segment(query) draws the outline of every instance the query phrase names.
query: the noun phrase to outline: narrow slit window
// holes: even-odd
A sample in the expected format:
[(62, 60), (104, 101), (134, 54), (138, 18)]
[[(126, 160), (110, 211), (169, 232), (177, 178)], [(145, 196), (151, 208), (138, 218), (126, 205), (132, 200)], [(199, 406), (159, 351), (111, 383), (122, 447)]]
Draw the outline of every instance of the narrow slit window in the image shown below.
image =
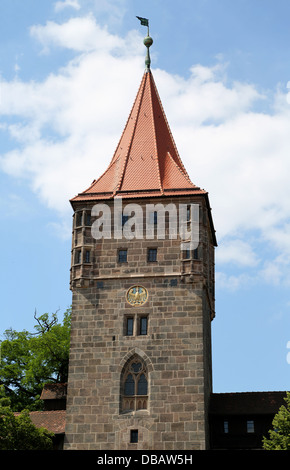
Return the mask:
[(124, 226), (127, 221), (128, 221), (129, 217), (128, 215), (122, 215), (122, 226)]
[(134, 321), (133, 317), (128, 317), (126, 320), (126, 335), (131, 336), (133, 335), (133, 331)]
[(130, 443), (138, 443), (138, 430), (131, 430), (130, 435)]
[(254, 421), (252, 420), (248, 420), (247, 423), (247, 433), (254, 433)]
[(157, 219), (158, 217), (158, 212), (156, 211), (152, 212), (150, 212), (149, 215), (149, 220), (150, 224), (157, 225), (158, 221)]
[(79, 211), (76, 215), (76, 226), (81, 226), (82, 224), (82, 213), (80, 212)]
[(140, 335), (147, 335), (148, 318), (146, 317), (141, 317), (140, 320)]
[(89, 211), (86, 215), (86, 224), (87, 226), (91, 226), (91, 214)]
[(76, 252), (76, 256), (75, 260), (76, 264), (80, 264), (81, 262), (81, 250), (77, 250)]

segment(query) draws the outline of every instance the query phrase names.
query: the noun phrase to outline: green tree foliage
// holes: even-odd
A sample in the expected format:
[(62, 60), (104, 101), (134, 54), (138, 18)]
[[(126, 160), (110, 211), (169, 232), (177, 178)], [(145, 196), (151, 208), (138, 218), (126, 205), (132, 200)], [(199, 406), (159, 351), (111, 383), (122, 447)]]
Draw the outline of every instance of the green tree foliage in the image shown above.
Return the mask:
[(53, 447), (53, 433), (50, 432), (43, 428), (37, 428), (31, 421), (28, 410), (24, 410), (17, 415), (11, 410), (9, 400), (5, 395), (3, 387), (0, 391), (0, 450), (51, 450)]
[(44, 384), (49, 383), (62, 383), (67, 382), (70, 338), (70, 330), (71, 308), (64, 313), (62, 325), (58, 320), (57, 312), (51, 315), (46, 313), (38, 317), (34, 315), (36, 322), (33, 334), (26, 331), (17, 332), (11, 329), (5, 331), (4, 338), (0, 344), (1, 351), (0, 374), (0, 382), (4, 387), (6, 397), (10, 398), (11, 408), (14, 411), (20, 411), (24, 409), (33, 410), (38, 410), (42, 409), (42, 403), (40, 397)]
[(273, 429), (269, 431), (269, 438), (263, 437), (263, 448), (266, 450), (290, 450), (290, 394), (288, 391), (285, 399), (286, 405), (282, 405), (277, 413), (274, 418), (272, 423)]

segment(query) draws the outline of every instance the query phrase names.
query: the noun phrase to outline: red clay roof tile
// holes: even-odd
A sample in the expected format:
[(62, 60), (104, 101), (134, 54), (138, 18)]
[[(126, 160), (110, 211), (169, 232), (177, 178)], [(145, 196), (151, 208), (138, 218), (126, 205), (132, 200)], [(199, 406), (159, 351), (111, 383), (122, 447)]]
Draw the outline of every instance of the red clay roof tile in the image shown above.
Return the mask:
[[(38, 428), (44, 428), (51, 432), (55, 434), (61, 434), (65, 433), (66, 414), (66, 410), (53, 410), (49, 411), (29, 411), (29, 415), (33, 424)], [(21, 413), (16, 412), (15, 415), (19, 415)]]
[(65, 383), (55, 383), (53, 384), (45, 384), (42, 391), (40, 398), (42, 400), (50, 400), (61, 399), (65, 399), (67, 394), (67, 384)]

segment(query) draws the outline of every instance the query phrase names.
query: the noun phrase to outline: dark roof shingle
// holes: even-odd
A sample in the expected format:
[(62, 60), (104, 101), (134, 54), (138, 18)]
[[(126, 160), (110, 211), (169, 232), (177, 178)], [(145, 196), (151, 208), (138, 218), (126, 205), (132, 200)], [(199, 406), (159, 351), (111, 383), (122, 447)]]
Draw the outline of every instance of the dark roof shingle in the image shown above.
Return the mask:
[(223, 415), (228, 414), (228, 415), (257, 414), (273, 414), (277, 413), (280, 407), (285, 404), (286, 391), (274, 391), (272, 392), (248, 392), (226, 393), (213, 393), (211, 397), (210, 406), (210, 413), (216, 415)]

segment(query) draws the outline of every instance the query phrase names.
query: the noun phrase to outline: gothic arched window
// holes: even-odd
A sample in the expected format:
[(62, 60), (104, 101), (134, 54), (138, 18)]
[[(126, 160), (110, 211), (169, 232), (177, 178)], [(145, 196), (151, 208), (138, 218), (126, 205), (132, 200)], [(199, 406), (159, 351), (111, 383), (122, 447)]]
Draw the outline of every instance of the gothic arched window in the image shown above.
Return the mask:
[(148, 399), (148, 374), (146, 366), (141, 358), (135, 355), (128, 361), (123, 370), (121, 377), (121, 411), (135, 411), (143, 409), (147, 409)]

